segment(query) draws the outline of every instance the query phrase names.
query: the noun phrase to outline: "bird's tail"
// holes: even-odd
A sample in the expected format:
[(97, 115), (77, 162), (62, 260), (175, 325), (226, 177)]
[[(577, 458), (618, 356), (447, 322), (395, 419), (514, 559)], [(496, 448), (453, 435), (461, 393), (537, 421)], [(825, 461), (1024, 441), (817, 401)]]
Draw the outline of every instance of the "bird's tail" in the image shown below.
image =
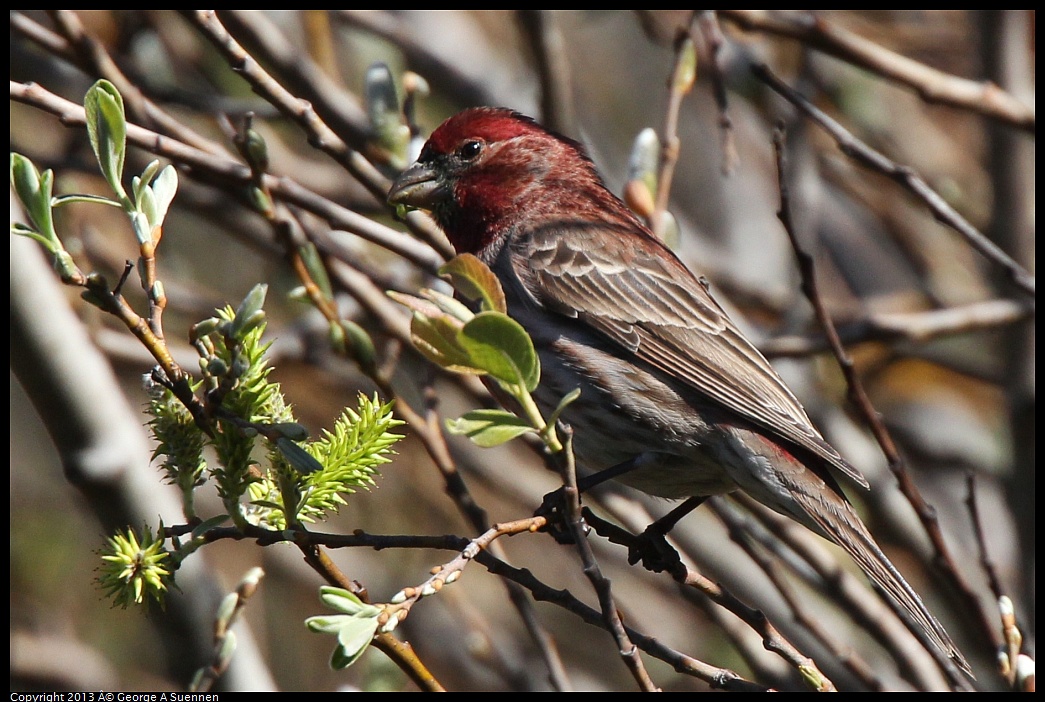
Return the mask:
[(791, 494), (806, 515), (802, 522), (841, 547), (858, 565), (880, 590), (884, 591), (892, 602), (899, 606), (901, 615), (917, 626), (911, 630), (924, 632), (922, 639), (926, 639), (971, 678), (973, 673), (967, 661), (943, 627), (929, 611), (918, 595), (884, 554), (852, 507), (839, 490), (825, 490), (812, 493), (795, 484), (789, 486)]

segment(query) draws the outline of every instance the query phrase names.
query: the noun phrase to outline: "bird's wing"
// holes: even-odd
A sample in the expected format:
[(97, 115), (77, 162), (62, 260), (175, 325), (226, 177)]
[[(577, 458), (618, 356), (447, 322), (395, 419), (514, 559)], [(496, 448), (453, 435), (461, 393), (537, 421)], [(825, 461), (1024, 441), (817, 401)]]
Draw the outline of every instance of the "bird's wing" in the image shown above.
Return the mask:
[(816, 454), (866, 488), (867, 480), (832, 448), (813, 426), (800, 403), (762, 354), (751, 344), (686, 267), (658, 241), (630, 226), (601, 223), (597, 226), (561, 222), (518, 239), (517, 273), (540, 305), (583, 322), (628, 353), (693, 388), (714, 401), (785, 440)]

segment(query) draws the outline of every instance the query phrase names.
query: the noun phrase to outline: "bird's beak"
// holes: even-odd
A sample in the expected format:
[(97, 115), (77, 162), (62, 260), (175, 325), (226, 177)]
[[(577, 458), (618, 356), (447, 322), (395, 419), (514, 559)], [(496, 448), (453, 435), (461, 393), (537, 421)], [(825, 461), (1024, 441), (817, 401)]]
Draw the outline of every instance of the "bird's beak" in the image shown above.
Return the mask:
[(402, 173), (394, 183), (388, 194), (387, 199), (390, 204), (397, 205), (404, 205), (416, 208), (430, 210), (449, 195), (449, 189), (445, 181), (437, 170), (429, 165), (420, 162), (416, 162)]

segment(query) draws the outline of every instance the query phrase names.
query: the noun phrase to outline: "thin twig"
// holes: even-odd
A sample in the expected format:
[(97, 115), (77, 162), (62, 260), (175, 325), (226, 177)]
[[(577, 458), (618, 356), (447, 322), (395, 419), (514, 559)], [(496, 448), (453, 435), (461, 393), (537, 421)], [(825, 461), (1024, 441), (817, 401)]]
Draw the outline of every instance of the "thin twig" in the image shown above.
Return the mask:
[(516, 10), (519, 24), (535, 58), (537, 72), (541, 87), (541, 122), (551, 130), (577, 139), (576, 122), (569, 60), (565, 50), (565, 40), (552, 10)]
[(650, 217), (650, 229), (659, 236), (664, 235), (661, 230), (665, 213), (668, 207), (675, 168), (679, 157), (681, 143), (678, 133), (679, 114), (683, 99), (692, 89), (695, 78), (695, 49), (687, 31), (677, 37), (675, 43), (675, 61), (669, 83), (669, 99), (666, 111), (656, 195), (654, 209)]
[[(601, 612), (586, 605), (566, 590), (553, 588), (536, 578), (529, 570), (513, 567), (490, 552), (490, 547), (502, 536), (525, 533), (544, 522), (544, 518), (529, 518), (496, 525), (489, 531), (472, 540), (457, 536), (373, 535), (360, 531), (350, 534), (336, 534), (300, 531), (272, 530), (249, 526), (244, 529), (233, 527), (217, 527), (206, 532), (202, 537), (209, 541), (228, 539), (236, 540), (253, 539), (261, 546), (290, 540), (305, 552), (308, 547), (325, 546), (333, 548), (352, 547), (367, 547), (376, 549), (405, 548), (455, 550), (460, 553), (451, 563), (464, 563), (475, 561), (492, 573), (515, 583), (529, 591), (535, 600), (552, 603), (578, 616), (587, 623), (605, 629), (606, 623)], [(678, 672), (704, 680), (714, 688), (736, 691), (765, 691), (765, 687), (744, 679), (732, 670), (712, 666), (672, 649), (655, 639), (626, 626), (625, 633), (638, 648), (672, 666)], [(184, 535), (192, 532), (194, 525), (185, 524), (165, 528), (166, 535)]]
[[(1003, 607), (1002, 603), (1006, 601), (1012, 603), (1005, 593), (989, 550), (978, 504), (975, 474), (969, 470), (967, 477), (967, 496), (966, 501), (977, 542), (981, 567), (986, 575), (996, 603)], [(1010, 684), (1014, 684), (1020, 645), (1009, 632), (1014, 626), (1013, 612), (1002, 612), (1003, 633), (1000, 637), (994, 629), (991, 629), (992, 643), (997, 650), (1004, 650), (1008, 660), (1002, 671), (1006, 676)], [(1004, 639), (1006, 646), (1001, 646)]]
[(65, 58), (79, 67), (89, 76), (104, 77), (114, 84), (123, 98), (126, 107), (132, 119), (186, 143), (198, 149), (222, 156), (227, 155), (227, 151), (220, 145), (204, 137), (173, 117), (144, 95), (137, 85), (122, 72), (103, 44), (88, 33), (74, 11), (50, 11), (51, 17), (65, 36), (60, 37), (20, 13), (12, 13), (11, 24), (57, 55)]
[(914, 89), (923, 100), (967, 110), (1001, 121), (1033, 134), (1035, 127), (1035, 110), (991, 82), (977, 82), (948, 74), (898, 54), (812, 14), (786, 16), (773, 11), (745, 10), (718, 10), (718, 15), (749, 31), (759, 31), (795, 39), (806, 45)]
[[(914, 508), (935, 549), (935, 562), (957, 588), (970, 611), (979, 612), (982, 622), (986, 625), (986, 617), (973, 590), (961, 573), (943, 536), (935, 510), (925, 501), (909, 473), (890, 434), (873, 406), (849, 356), (844, 348), (819, 292), (813, 255), (804, 247), (793, 223), (789, 187), (786, 179), (784, 137), (782, 128), (778, 128), (774, 135), (781, 203), (778, 216), (790, 240), (797, 259), (802, 281), (801, 285), (803, 292), (813, 307), (818, 321), (829, 342), (847, 383), (849, 399), (860, 412), (886, 457), (890, 470), (897, 479), (902, 492)], [(936, 647), (927, 647), (956, 685), (964, 684), (955, 667)]]
[[(445, 259), (429, 247), (400, 232), (383, 225), (320, 196), (287, 177), (266, 176), (266, 185), (272, 193), (315, 214), (329, 222), (333, 228), (343, 229), (402, 256), (423, 270), (434, 273)], [(162, 135), (134, 124), (127, 124), (127, 138), (129, 143), (190, 168), (190, 175), (212, 177), (227, 186), (246, 186), (252, 184), (252, 176), (249, 168), (229, 157), (222, 157), (198, 149), (171, 137)], [(84, 107), (56, 95), (36, 84), (25, 84), (10, 80), (10, 96), (12, 100), (24, 103), (53, 114), (67, 127), (85, 128)]]
[[(330, 156), (370, 191), (379, 202), (384, 202), (392, 182), (377, 170), (370, 159), (385, 161), (388, 156), (375, 147), (368, 147), (364, 153), (352, 148), (322, 120), (310, 102), (296, 97), (271, 76), (226, 30), (213, 11), (186, 11), (186, 15), (223, 54), (233, 69), (247, 80), (253, 89), (304, 130), (311, 145)], [(405, 220), (414, 233), (422, 238), (434, 249), (448, 258), (453, 255), (449, 245), (430, 219), (412, 217)]]
[[(889, 604), (868, 586), (867, 581), (848, 571), (835, 554), (824, 548), (824, 541), (791, 520), (778, 515), (741, 492), (730, 497), (745, 508), (772, 536), (760, 540), (764, 547), (772, 551), (819, 591), (836, 603), (841, 610), (885, 649), (897, 663), (900, 674), (920, 689), (937, 689), (943, 682), (936, 659)], [(959, 688), (967, 684), (963, 681)]]
[[(993, 330), (1029, 319), (1034, 315), (1033, 305), (1005, 299), (995, 299), (947, 308), (912, 312), (883, 312), (867, 311), (862, 318), (837, 324), (838, 336), (845, 345), (867, 342), (907, 342), (922, 344), (942, 337)], [(823, 336), (779, 336), (761, 343), (760, 350), (769, 358), (808, 356), (828, 350), (829, 345)]]
[(735, 170), (739, 160), (733, 123), (729, 113), (728, 98), (723, 71), (721, 55), (725, 40), (715, 11), (703, 10), (696, 12), (697, 24), (707, 46), (707, 52), (710, 58), (708, 70), (719, 115), (720, 142), (722, 153), (722, 163), (721, 170), (724, 175), (731, 175)]
[[(303, 56), (299, 47), (264, 13), (248, 11), (226, 10), (219, 13), (220, 21), (236, 39), (237, 43), (245, 45), (251, 56), (263, 57), (279, 84), (294, 92), (314, 107), (318, 116), (352, 148), (365, 154), (368, 159), (383, 162), (388, 155), (372, 147), (370, 124), (362, 102), (324, 72), (308, 56)], [(267, 98), (267, 91), (258, 93)]]
[[(685, 588), (697, 591), (719, 606), (737, 616), (761, 637), (764, 647), (780, 656), (799, 672), (819, 690), (828, 691), (835, 689), (833, 683), (819, 670), (811, 659), (798, 651), (767, 618), (763, 612), (746, 604), (726, 589), (692, 569), (676, 558), (664, 568), (673, 579)], [(648, 545), (643, 539), (603, 519), (586, 509), (584, 513), (585, 519), (599, 534), (613, 543), (624, 545), (636, 553), (645, 553)]]
[[(827, 648), (871, 691), (884, 691), (884, 686), (880, 678), (874, 675), (870, 665), (853, 651), (851, 647), (838, 642), (823, 624), (823, 618), (817, 606), (817, 615), (812, 614), (801, 603), (795, 590), (783, 575), (780, 564), (783, 559), (772, 559), (756, 546), (759, 541), (750, 519), (744, 519), (735, 510), (726, 509), (722, 500), (711, 501), (709, 507), (728, 528), (730, 536), (764, 572), (784, 599), (796, 621), (804, 627)], [(770, 538), (777, 540), (780, 535), (773, 533)]]
[[(766, 687), (744, 679), (732, 670), (712, 666), (668, 647), (656, 639), (645, 635), (631, 627), (625, 626), (624, 630), (628, 637), (638, 648), (667, 663), (680, 673), (696, 677), (709, 683), (713, 688), (734, 691), (766, 691)], [(495, 559), (484, 551), (476, 555), (476, 561), (481, 563), (492, 573), (510, 578), (529, 590), (536, 600), (553, 603), (578, 616), (587, 623), (601, 628), (605, 626), (605, 620), (601, 612), (582, 603), (565, 590), (552, 588), (539, 581), (527, 570), (514, 568)]]
[(762, 64), (751, 67), (757, 77), (827, 131), (836, 141), (843, 153), (851, 157), (859, 163), (880, 173), (904, 186), (923, 202), (939, 221), (955, 230), (975, 249), (988, 260), (1005, 271), (1012, 283), (1032, 298), (1035, 294), (1035, 279), (1026, 269), (980, 232), (930, 187), (926, 181), (909, 166), (898, 164), (855, 137), (850, 132), (776, 77), (767, 66)]
[(603, 575), (586, 536), (586, 530), (582, 513), (572, 443), (572, 430), (563, 425), (561, 433), (565, 436), (563, 449), (554, 455), (564, 482), (562, 496), (565, 509), (565, 518), (582, 561), (584, 573), (591, 583), (598, 597), (606, 627), (616, 639), (620, 656), (643, 691), (659, 691), (649, 676), (636, 647), (629, 638), (619, 614), (612, 594), (609, 580)]

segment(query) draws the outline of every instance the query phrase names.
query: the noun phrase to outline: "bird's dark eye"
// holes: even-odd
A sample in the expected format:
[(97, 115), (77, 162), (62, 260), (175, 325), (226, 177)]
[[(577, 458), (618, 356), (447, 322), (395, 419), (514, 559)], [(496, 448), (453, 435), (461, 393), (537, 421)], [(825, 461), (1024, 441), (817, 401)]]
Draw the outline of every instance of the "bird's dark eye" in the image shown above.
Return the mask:
[(457, 154), (460, 159), (467, 161), (472, 160), (478, 156), (482, 150), (482, 142), (475, 140), (470, 140), (463, 143), (457, 150)]

